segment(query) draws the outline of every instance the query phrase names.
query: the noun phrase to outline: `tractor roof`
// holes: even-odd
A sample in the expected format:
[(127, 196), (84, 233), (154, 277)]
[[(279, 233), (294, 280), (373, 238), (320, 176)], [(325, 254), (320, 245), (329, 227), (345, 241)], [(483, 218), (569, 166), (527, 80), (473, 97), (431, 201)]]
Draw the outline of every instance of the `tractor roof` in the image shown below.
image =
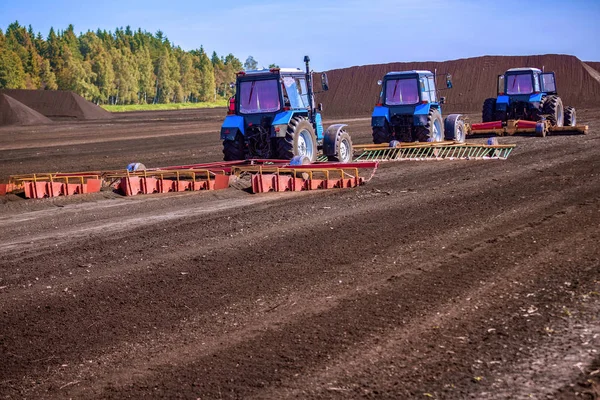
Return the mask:
[(512, 68), (507, 70), (506, 72), (536, 72), (540, 73), (542, 72), (541, 70), (537, 68), (526, 67), (523, 67), (519, 68)]
[(243, 71), (246, 76), (251, 75), (263, 75), (280, 73), (281, 74), (302, 74), (303, 72), (301, 69), (297, 68), (278, 68), (268, 69), (264, 68), (266, 69), (255, 70)]
[(430, 71), (424, 70), (411, 70), (409, 71), (389, 72), (385, 75), (387, 76), (391, 76), (414, 75), (432, 75), (434, 74)]

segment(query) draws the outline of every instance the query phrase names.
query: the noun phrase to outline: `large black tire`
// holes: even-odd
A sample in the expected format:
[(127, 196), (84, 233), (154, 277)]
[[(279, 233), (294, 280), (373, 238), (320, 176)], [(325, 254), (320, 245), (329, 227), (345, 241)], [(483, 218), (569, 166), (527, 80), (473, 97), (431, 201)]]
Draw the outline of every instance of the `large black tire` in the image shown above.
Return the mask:
[[(318, 152), (315, 132), (311, 123), (304, 117), (293, 117), (287, 127), (287, 128), (285, 137), (277, 138), (276, 145), (277, 147), (276, 152), (279, 159), (291, 160), (295, 156), (300, 156), (304, 155), (308, 157), (311, 162), (315, 162), (317, 158), (317, 152)], [(299, 144), (303, 141), (305, 142), (307, 152), (305, 154), (302, 148), (299, 148)]]
[(543, 108), (542, 113), (546, 115), (552, 126), (556, 126), (561, 127), (564, 125), (564, 109), (561, 98), (555, 95), (549, 95), (545, 100), (543, 104)]
[(458, 114), (452, 114), (447, 116), (444, 122), (444, 135), (446, 140), (451, 140), (456, 142), (463, 143), (466, 141), (466, 128), (464, 120), (462, 115)]
[(570, 126), (572, 127), (576, 125), (576, 111), (574, 107), (566, 107), (564, 114), (564, 126)]
[(432, 107), (429, 112), (427, 122), (425, 126), (420, 126), (416, 128), (416, 137), (418, 141), (423, 142), (439, 142), (443, 141), (444, 137), (444, 123), (441, 114), (438, 109)]
[(388, 143), (392, 140), (392, 136), (388, 129), (385, 127), (372, 127), (373, 131), (372, 135), (373, 139), (373, 143), (376, 144)]
[(543, 95), (537, 109), (532, 107), (530, 117), (531, 117), (531, 121), (540, 121), (544, 118), (542, 118), (544, 109), (544, 104), (548, 98), (546, 95)]
[(244, 137), (238, 132), (234, 140), (223, 140), (223, 152), (225, 161), (245, 160), (245, 148)]
[(496, 98), (489, 98), (484, 101), (482, 109), (482, 122), (491, 122), (495, 121), (496, 107)]
[(347, 163), (352, 162), (353, 156), (353, 150), (352, 141), (350, 136), (345, 130), (341, 129), (338, 134), (336, 145), (336, 155), (328, 155), (328, 161), (337, 162)]

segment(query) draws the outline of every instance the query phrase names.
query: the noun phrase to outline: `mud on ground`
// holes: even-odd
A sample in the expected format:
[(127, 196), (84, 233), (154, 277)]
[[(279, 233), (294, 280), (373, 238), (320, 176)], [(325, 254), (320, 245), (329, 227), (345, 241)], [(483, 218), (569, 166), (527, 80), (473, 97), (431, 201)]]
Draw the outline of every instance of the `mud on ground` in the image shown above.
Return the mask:
[[(77, 197), (33, 200), (10, 196), (0, 203), (0, 394), (6, 398), (380, 398), (498, 399), (511, 398), (599, 398), (600, 298), (600, 211), (599, 110), (580, 110), (579, 120), (590, 124), (590, 135), (501, 138), (500, 143), (516, 142), (518, 147), (507, 161), (404, 162), (383, 164), (369, 184), (354, 190), (253, 195), (235, 190), (124, 197), (108, 192)], [(221, 159), (217, 132), (224, 110), (126, 114), (108, 123), (65, 123), (43, 128), (0, 128), (0, 162), (2, 179), (13, 173), (122, 168), (132, 160), (155, 166)], [(349, 124), (355, 143), (369, 141), (368, 118), (356, 118)]]

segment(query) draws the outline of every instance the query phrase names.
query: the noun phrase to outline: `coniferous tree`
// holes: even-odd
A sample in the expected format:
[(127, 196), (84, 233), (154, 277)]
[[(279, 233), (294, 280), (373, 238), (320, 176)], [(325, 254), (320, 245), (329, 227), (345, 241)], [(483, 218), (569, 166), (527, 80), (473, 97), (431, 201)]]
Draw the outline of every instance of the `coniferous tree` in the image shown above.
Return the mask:
[(15, 89), (25, 89), (25, 74), (21, 60), (17, 53), (6, 48), (0, 48), (0, 88)]
[(56, 89), (71, 90), (96, 103), (134, 103), (200, 101), (211, 101), (217, 98), (230, 96), (233, 92), (229, 87), (229, 83), (235, 80), (235, 74), (245, 66), (232, 54), (221, 58), (215, 51), (210, 58), (203, 48), (187, 52), (173, 45), (161, 30), (153, 34), (139, 29), (135, 31), (128, 27), (119, 27), (113, 32), (98, 29), (77, 35), (74, 26), (70, 25), (63, 31), (52, 28), (45, 38), (30, 25), (26, 27), (15, 21), (4, 31), (0, 30), (0, 88)]
[(44, 59), (41, 66), (40, 82), (40, 89), (50, 90), (54, 90), (58, 89), (58, 87), (55, 74), (50, 67), (50, 63), (48, 59)]
[(155, 79), (152, 62), (149, 51), (147, 47), (141, 47), (136, 55), (137, 59), (138, 73), (138, 88), (139, 92), (138, 97), (140, 103), (147, 103), (149, 99), (155, 98), (155, 84), (154, 86)]

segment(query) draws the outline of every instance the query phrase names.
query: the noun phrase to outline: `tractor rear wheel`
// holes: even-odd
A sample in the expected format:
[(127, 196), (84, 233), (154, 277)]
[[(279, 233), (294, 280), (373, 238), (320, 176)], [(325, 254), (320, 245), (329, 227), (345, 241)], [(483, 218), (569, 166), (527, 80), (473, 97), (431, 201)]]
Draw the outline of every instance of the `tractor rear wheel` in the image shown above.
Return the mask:
[(439, 110), (435, 108), (430, 108), (426, 125), (424, 126), (420, 126), (416, 128), (416, 137), (418, 141), (423, 142), (439, 142), (443, 141), (444, 135), (444, 123), (441, 114)]
[(576, 126), (576, 111), (574, 107), (566, 107), (564, 114), (564, 126), (569, 126), (571, 127)]
[(234, 140), (223, 140), (223, 152), (225, 161), (245, 160), (245, 147), (244, 138), (242, 134), (238, 132)]
[(552, 126), (562, 127), (564, 123), (564, 110), (563, 106), (562, 101), (559, 96), (551, 95), (546, 98), (543, 104), (543, 109), (542, 113), (546, 115)]
[(496, 98), (489, 98), (484, 101), (482, 109), (482, 122), (491, 122), (495, 121), (496, 107)]
[(295, 156), (307, 156), (311, 162), (316, 161), (317, 155), (317, 147), (316, 136), (312, 124), (304, 117), (293, 117), (287, 128), (285, 137), (277, 138), (276, 147), (277, 145), (277, 156), (281, 159), (290, 160)]
[(392, 140), (392, 136), (386, 128), (387, 127), (372, 127), (373, 131), (372, 135), (373, 139), (373, 143), (376, 144), (388, 143)]

